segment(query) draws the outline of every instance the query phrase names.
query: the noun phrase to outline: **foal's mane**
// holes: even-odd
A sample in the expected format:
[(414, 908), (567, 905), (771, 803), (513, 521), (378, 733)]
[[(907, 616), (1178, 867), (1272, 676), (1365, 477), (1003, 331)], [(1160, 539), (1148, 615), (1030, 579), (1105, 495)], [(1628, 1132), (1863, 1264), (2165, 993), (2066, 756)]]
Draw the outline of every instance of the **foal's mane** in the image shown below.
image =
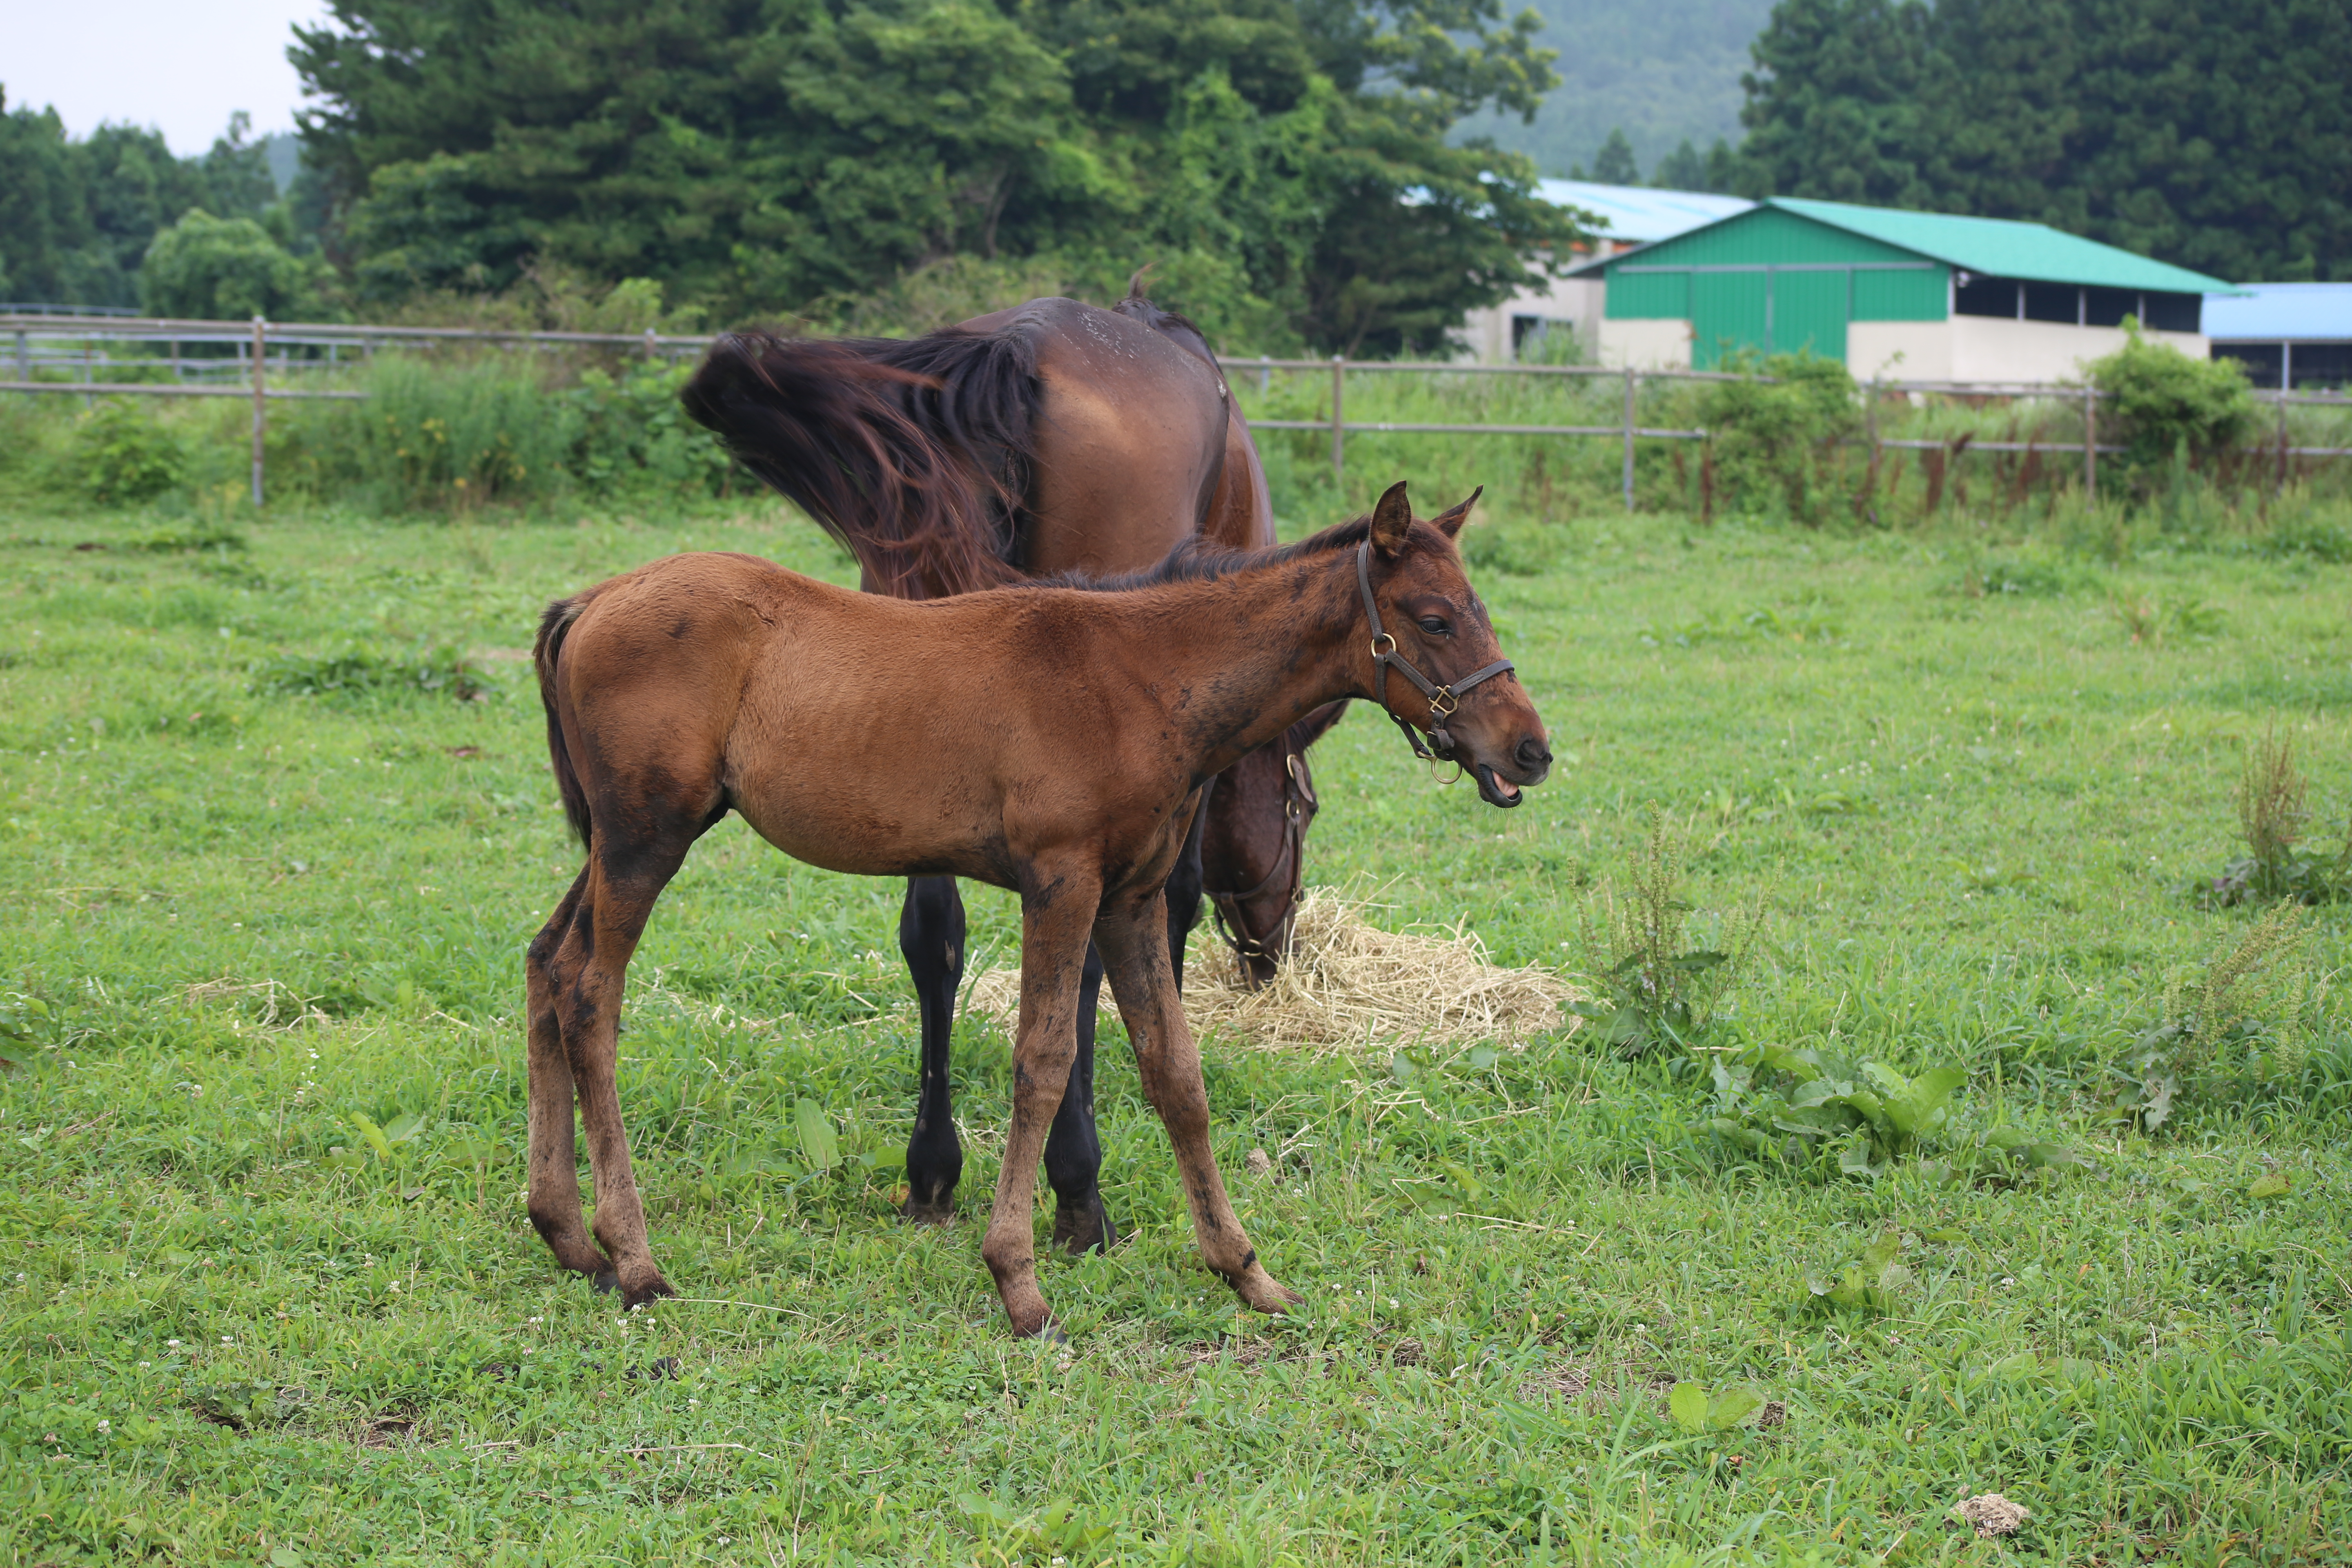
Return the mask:
[(1250, 569), (1281, 564), (1296, 560), (1336, 552), (1355, 546), (1368, 537), (1370, 516), (1359, 516), (1294, 542), (1258, 550), (1244, 550), (1218, 543), (1196, 533), (1179, 542), (1157, 565), (1139, 572), (1112, 575), (1092, 575), (1076, 570), (1034, 580), (1033, 586), (1111, 593), (1129, 592), (1181, 583), (1219, 580)]

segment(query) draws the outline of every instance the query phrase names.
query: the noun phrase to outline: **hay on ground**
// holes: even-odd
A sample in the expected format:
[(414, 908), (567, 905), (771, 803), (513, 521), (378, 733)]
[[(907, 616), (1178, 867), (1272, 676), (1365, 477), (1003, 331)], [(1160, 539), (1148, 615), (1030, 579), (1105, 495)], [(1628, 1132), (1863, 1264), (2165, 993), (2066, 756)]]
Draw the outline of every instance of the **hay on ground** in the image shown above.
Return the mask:
[[(1517, 1049), (1539, 1034), (1578, 1026), (1566, 1005), (1588, 994), (1542, 967), (1511, 968), (1493, 964), (1477, 935), (1462, 927), (1436, 932), (1385, 931), (1363, 918), (1370, 904), (1331, 889), (1308, 889), (1299, 907), (1292, 953), (1266, 988), (1250, 991), (1231, 952), (1203, 927), (1189, 951), (1183, 1002), (1194, 1035), (1265, 1048), (1333, 1053), (1398, 1042), (1445, 1046), (1490, 1041)], [(1018, 969), (995, 969), (980, 977), (971, 988), (970, 1005), (1011, 1029), (1018, 1015)], [(1113, 1006), (1107, 989), (1101, 1005)]]

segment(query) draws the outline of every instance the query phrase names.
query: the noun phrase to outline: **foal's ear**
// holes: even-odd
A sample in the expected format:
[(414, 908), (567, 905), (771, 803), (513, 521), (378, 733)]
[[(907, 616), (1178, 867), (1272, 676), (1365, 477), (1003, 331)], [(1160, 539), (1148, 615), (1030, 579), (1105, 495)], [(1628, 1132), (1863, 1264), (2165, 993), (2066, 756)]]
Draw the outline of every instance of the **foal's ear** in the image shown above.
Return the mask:
[(1469, 520), (1472, 509), (1483, 494), (1482, 485), (1463, 501), (1431, 521), (1450, 539), (1454, 539)]
[(1370, 535), (1376, 550), (1385, 556), (1391, 556), (1402, 551), (1406, 542), (1412, 521), (1405, 481), (1400, 480), (1387, 490), (1377, 504), (1371, 518)]

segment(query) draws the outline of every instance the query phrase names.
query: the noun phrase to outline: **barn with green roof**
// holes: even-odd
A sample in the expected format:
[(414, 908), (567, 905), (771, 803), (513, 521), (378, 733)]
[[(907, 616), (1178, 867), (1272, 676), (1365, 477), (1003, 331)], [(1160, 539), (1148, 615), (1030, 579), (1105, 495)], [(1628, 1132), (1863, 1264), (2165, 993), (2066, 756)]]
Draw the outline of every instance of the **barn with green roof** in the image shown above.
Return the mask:
[(1735, 352), (1811, 353), (1843, 360), (1857, 377), (1981, 384), (2049, 383), (2079, 375), (2081, 364), (2121, 346), (2126, 317), (2198, 358), (2210, 354), (2200, 319), (2205, 293), (2229, 289), (2226, 282), (2032, 223), (1895, 210), (1778, 196), (1751, 208), (1658, 242), (1591, 261), (1575, 272), (1606, 279), (1599, 347), (1603, 363), (1646, 368), (1716, 368)]

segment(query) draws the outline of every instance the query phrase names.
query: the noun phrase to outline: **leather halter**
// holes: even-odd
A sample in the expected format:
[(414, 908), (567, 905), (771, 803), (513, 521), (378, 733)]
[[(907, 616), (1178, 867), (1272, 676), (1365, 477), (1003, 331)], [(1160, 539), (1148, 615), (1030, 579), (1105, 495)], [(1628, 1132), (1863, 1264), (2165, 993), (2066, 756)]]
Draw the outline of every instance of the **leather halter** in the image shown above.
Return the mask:
[[(1444, 722), (1456, 709), (1460, 695), (1491, 678), (1516, 669), (1512, 660), (1500, 658), (1450, 684), (1433, 683), (1401, 655), (1395, 637), (1385, 632), (1371, 585), (1370, 569), (1371, 541), (1369, 535), (1360, 545), (1356, 563), (1360, 595), (1372, 632), (1370, 652), (1380, 674), (1374, 698), (1403, 734), (1417, 757), (1424, 761), (1456, 761), (1454, 742)], [(1389, 705), (1386, 694), (1388, 671), (1393, 666), (1423, 695), (1430, 707), (1427, 746), (1414, 727)]]
[[(1277, 962), (1294, 927), (1303, 879), (1303, 844), (1306, 811), (1319, 804), (1306, 776), (1302, 757), (1296, 752), (1286, 754), (1284, 846), (1273, 867), (1256, 885), (1244, 891), (1209, 891), (1214, 927), (1240, 960), (1260, 957)], [(1250, 931), (1241, 906), (1265, 893), (1286, 869), (1288, 873), (1288, 893), (1282, 918), (1275, 932), (1262, 938)]]

